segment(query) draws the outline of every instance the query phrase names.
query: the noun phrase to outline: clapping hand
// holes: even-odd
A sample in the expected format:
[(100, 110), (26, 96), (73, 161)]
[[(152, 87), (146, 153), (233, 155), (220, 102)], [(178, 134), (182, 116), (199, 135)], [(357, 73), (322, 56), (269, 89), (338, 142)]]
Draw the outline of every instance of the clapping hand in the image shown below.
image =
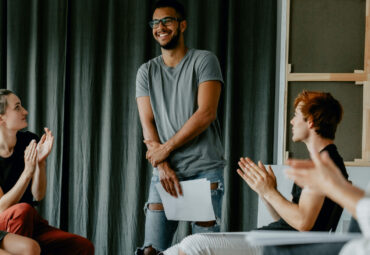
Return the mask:
[(257, 166), (250, 158), (241, 158), (238, 163), (240, 167), (237, 171), (238, 173), (243, 179), (250, 187), (252, 189), (261, 196), (265, 195), (271, 191), (277, 189), (277, 185), (276, 178), (270, 165), (267, 170), (260, 160)]
[(37, 145), (35, 140), (32, 140), (28, 146), (26, 148), (24, 152), (25, 169), (23, 170), (25, 171), (30, 175), (28, 176), (32, 176), (36, 168), (37, 150)]
[(51, 131), (47, 128), (45, 128), (45, 133), (41, 138), (38, 144), (37, 145), (38, 162), (43, 162), (47, 158), (51, 151), (53, 144), (54, 138)]

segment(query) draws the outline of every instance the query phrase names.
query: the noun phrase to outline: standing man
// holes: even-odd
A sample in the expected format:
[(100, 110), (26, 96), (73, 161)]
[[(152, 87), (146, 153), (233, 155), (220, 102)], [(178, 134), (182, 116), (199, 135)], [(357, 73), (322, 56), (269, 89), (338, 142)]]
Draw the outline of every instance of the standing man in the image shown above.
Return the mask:
[(136, 87), (136, 95), (139, 113), (144, 135), (144, 141), (148, 149), (146, 156), (148, 161), (154, 166), (148, 201), (145, 206), (146, 215), (145, 234), (145, 241), (142, 249), (138, 249), (136, 254), (156, 254), (170, 246), (175, 231), (178, 225), (178, 221), (167, 221), (161, 199), (155, 187), (156, 183), (160, 182), (165, 190), (174, 197), (182, 196), (182, 191), (178, 180), (184, 180), (206, 178), (211, 182), (212, 196), (212, 201), (216, 217), (216, 221), (192, 223), (192, 233), (220, 231), (221, 210), (223, 191), (223, 169), (225, 164), (220, 136), (220, 130), (217, 118), (217, 109), (223, 80), (218, 60), (211, 52), (186, 48), (184, 41), (184, 33), (187, 27), (185, 12), (183, 5), (173, 0), (160, 0), (154, 6), (152, 20), (148, 23), (152, 29), (153, 36), (160, 46), (162, 55), (152, 59), (140, 67), (137, 74)]

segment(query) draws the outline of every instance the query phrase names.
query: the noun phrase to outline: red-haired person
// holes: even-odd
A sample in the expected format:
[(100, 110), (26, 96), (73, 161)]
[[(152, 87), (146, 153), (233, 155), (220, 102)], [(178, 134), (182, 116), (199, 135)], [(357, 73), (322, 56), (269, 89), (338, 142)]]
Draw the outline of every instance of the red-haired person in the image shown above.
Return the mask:
[[(0, 230), (20, 235), (34, 239), (40, 246), (42, 254), (94, 254), (94, 248), (91, 242), (85, 238), (60, 230), (49, 225), (47, 221), (43, 219), (33, 207), (34, 201), (39, 201), (44, 198), (46, 191), (46, 160), (52, 149), (54, 137), (49, 129), (45, 128), (45, 133), (39, 140), (38, 136), (30, 132), (23, 132), (19, 130), (27, 127), (27, 117), (28, 113), (22, 105), (20, 100), (13, 92), (4, 89), (0, 89)], [(7, 244), (8, 235), (5, 235), (3, 242)]]
[[(275, 176), (271, 167), (265, 167), (260, 161), (256, 165), (250, 158), (240, 158), (238, 173), (252, 190), (256, 192), (266, 205), (275, 222), (261, 228), (263, 230), (285, 230), (308, 231), (335, 231), (343, 209), (336, 203), (324, 195), (317, 193), (294, 184), (292, 190), (292, 200), (287, 200), (278, 190)], [(338, 124), (342, 118), (342, 106), (330, 93), (302, 91), (295, 100), (295, 114), (291, 121), (293, 137), (293, 142), (303, 142), (310, 153), (319, 152), (327, 152), (330, 158), (334, 161), (344, 178), (348, 178), (344, 163), (334, 144), (335, 133)], [(245, 242), (244, 236), (235, 237), (220, 236), (212, 236), (204, 234), (188, 236), (177, 246), (170, 249), (163, 254), (184, 254), (188, 255), (199, 254), (262, 254), (262, 248), (253, 246)]]

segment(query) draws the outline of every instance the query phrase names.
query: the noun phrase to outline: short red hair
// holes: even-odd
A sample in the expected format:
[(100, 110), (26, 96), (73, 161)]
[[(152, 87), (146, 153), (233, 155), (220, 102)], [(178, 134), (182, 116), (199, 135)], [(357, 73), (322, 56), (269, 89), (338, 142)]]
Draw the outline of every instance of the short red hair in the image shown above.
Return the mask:
[(315, 128), (316, 133), (325, 138), (334, 139), (337, 126), (342, 119), (343, 111), (341, 104), (329, 93), (308, 91), (302, 91), (295, 100), (294, 105), (295, 109), (301, 101), (302, 103), (301, 111), (306, 121), (307, 120), (311, 120)]

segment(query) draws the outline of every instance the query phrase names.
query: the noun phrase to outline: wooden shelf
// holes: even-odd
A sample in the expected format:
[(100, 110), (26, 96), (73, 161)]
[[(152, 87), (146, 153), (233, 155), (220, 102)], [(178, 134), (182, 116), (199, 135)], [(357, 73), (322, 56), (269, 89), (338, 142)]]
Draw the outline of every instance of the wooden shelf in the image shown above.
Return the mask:
[(370, 167), (370, 161), (360, 160), (357, 160), (353, 161), (347, 161), (343, 162), (345, 163), (345, 166), (357, 166), (366, 167)]
[(363, 82), (369, 80), (370, 80), (370, 74), (364, 73), (288, 73), (287, 76), (287, 81), (344, 81)]

